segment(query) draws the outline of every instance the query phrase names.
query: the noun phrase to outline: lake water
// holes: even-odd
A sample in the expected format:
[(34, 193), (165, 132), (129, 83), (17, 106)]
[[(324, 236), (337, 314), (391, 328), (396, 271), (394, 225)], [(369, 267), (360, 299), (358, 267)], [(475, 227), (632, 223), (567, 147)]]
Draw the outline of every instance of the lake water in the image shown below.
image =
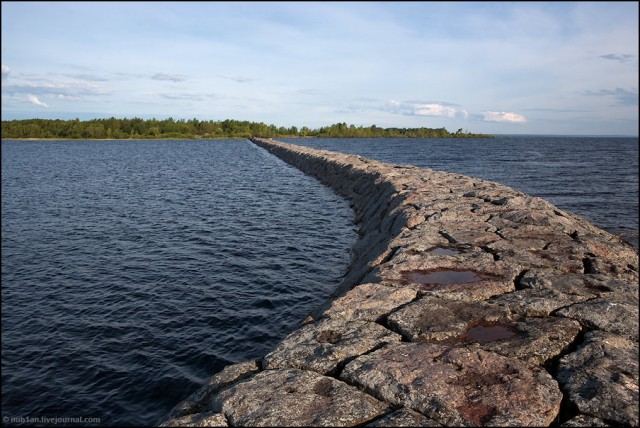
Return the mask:
[[(349, 250), (356, 239), (349, 205), (326, 187), (245, 140), (194, 140), (190, 141), (2, 141), (2, 417), (97, 417), (103, 425), (152, 425), (225, 365), (263, 356), (336, 288), (349, 263)], [(417, 165), (496, 181), (544, 198), (564, 209), (581, 215), (599, 226), (638, 240), (638, 139), (613, 138), (503, 137), (490, 140), (400, 140), (290, 139), (295, 143), (361, 155), (387, 162)]]
[(282, 139), (292, 143), (317, 148), (356, 154), (379, 161), (400, 164), (408, 164), (436, 170), (459, 173), (504, 184), (528, 194), (541, 197), (567, 211), (580, 215), (596, 225), (612, 233), (617, 234), (638, 248), (638, 211), (639, 138), (607, 137), (509, 136), (499, 136), (491, 139)]
[(99, 417), (102, 425), (154, 425), (175, 405), (227, 364), (264, 356), (336, 288), (350, 261), (349, 251), (356, 239), (349, 204), (315, 180), (245, 140), (197, 141), (2, 141), (2, 417)]

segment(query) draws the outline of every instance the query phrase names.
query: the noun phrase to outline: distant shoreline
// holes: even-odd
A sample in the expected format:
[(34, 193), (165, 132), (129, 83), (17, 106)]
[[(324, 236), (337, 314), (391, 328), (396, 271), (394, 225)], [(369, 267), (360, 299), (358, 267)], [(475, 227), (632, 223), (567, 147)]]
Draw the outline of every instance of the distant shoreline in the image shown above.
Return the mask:
[[(150, 138), (146, 137), (134, 138), (75, 138), (61, 137), (43, 138), (23, 137), (19, 138), (9, 137), (2, 137), (2, 140), (27, 141), (168, 141), (191, 140), (227, 140), (231, 139), (246, 140), (254, 137), (240, 137), (236, 136), (222, 137), (201, 137), (164, 137)], [(542, 134), (495, 134), (490, 139), (516, 138), (523, 137), (552, 138), (623, 138), (638, 139), (638, 136), (610, 135), (564, 135)], [(317, 136), (280, 136), (276, 138), (297, 139), (320, 139), (335, 138), (352, 140), (363, 139), (471, 139), (468, 137), (367, 137), (339, 137)], [(488, 137), (477, 137), (484, 139)]]
[(176, 120), (172, 118), (161, 120), (152, 119), (144, 120), (136, 117), (119, 119), (112, 117), (108, 119), (96, 119), (81, 121), (79, 119), (69, 120), (33, 119), (2, 121), (2, 138), (59, 138), (82, 139), (145, 139), (167, 138), (171, 139), (226, 138), (238, 137), (249, 138), (256, 136), (267, 138), (313, 137), (366, 138), (388, 137), (399, 138), (415, 137), (420, 138), (493, 138), (493, 135), (472, 133), (461, 128), (452, 133), (443, 127), (438, 128), (418, 127), (420, 128), (379, 127), (374, 124), (369, 126), (357, 126), (343, 122), (312, 129), (306, 126), (299, 128), (295, 126), (286, 127), (282, 126), (268, 125), (262, 122), (254, 122), (228, 119), (221, 121), (191, 119), (187, 120), (182, 119)]
[(49, 138), (4, 138), (3, 136), (2, 140), (27, 141), (156, 141), (189, 140), (218, 140), (239, 139), (237, 140), (249, 139), (249, 137), (190, 137), (176, 138), (172, 137), (168, 138), (167, 137), (153, 138), (65, 138), (61, 137)]
[[(227, 140), (231, 139), (244, 140), (248, 140), (255, 137), (239, 137), (183, 137), (133, 138), (65, 138), (61, 137), (51, 138), (2, 138), (2, 140), (27, 141), (168, 141), (191, 140)], [(456, 139), (456, 137), (342, 137), (310, 136), (281, 136), (276, 138), (297, 139), (324, 139), (331, 138), (355, 140), (374, 139)], [(459, 139), (469, 139), (469, 137), (463, 137)]]

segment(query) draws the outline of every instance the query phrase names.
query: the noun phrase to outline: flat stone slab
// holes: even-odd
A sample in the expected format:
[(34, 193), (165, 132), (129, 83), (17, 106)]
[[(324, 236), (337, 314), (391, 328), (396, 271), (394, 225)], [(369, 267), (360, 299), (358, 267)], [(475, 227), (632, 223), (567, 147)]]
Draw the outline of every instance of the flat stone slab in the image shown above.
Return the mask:
[(305, 325), (288, 336), (271, 352), (263, 358), (263, 368), (267, 369), (284, 368), (295, 368), (314, 371), (323, 374), (331, 374), (337, 370), (340, 365), (350, 359), (390, 342), (397, 342), (401, 340), (401, 336), (373, 322), (356, 320), (351, 321), (329, 318), (318, 322)]
[(557, 379), (570, 402), (576, 406), (581, 413), (604, 420), (631, 426), (638, 426), (639, 420), (638, 404), (639, 400), (639, 388), (638, 344), (616, 335), (597, 331), (586, 333), (584, 341), (575, 352), (567, 355), (560, 360), (557, 375)]
[[(501, 238), (493, 232), (491, 232), (480, 230), (474, 230), (466, 228), (462, 225), (459, 225), (454, 228), (447, 228), (447, 230), (441, 233), (451, 242), (458, 244), (473, 243), (474, 245), (481, 246), (500, 240)], [(490, 226), (485, 223), (485, 227)]]
[(580, 415), (568, 420), (560, 425), (562, 427), (609, 427), (611, 426), (600, 419), (584, 415)]
[(387, 322), (390, 328), (402, 334), (412, 341), (438, 342), (446, 345), (476, 347), (537, 364), (543, 364), (550, 359), (559, 355), (573, 342), (581, 329), (577, 321), (555, 317), (533, 318), (513, 316), (507, 307), (485, 302), (469, 302), (451, 301), (437, 297), (427, 296), (405, 306), (388, 317)]
[(424, 251), (437, 246), (442, 246), (453, 245), (446, 238), (442, 236), (436, 228), (430, 228), (430, 224), (424, 223), (419, 226), (411, 230), (407, 229), (402, 231), (398, 236), (391, 237), (390, 244), (391, 247), (406, 247), (420, 251)]
[(219, 372), (213, 375), (204, 386), (200, 388), (184, 400), (178, 403), (169, 413), (165, 418), (162, 423), (170, 426), (183, 425), (178, 420), (184, 421), (186, 423), (191, 419), (182, 417), (201, 413), (205, 412), (209, 409), (211, 397), (219, 391), (235, 383), (256, 373), (260, 370), (257, 360), (251, 360), (226, 366)]
[(493, 297), (487, 301), (500, 306), (505, 306), (512, 313), (530, 317), (540, 317), (549, 316), (557, 310), (575, 303), (581, 302), (589, 299), (589, 295), (571, 294), (566, 293), (550, 288), (544, 288), (540, 289), (525, 289)]
[(553, 269), (539, 269), (536, 268), (527, 270), (519, 281), (519, 287), (526, 289), (552, 289), (566, 294), (572, 296), (579, 296), (581, 301), (591, 299), (595, 297), (601, 297), (613, 301), (617, 301), (629, 304), (638, 305), (638, 285), (633, 282), (617, 279), (598, 274), (583, 274), (559, 272)]
[[(575, 222), (567, 213), (562, 211), (548, 202), (540, 198), (528, 196), (520, 193), (520, 196), (511, 200), (511, 206), (499, 213), (499, 218), (505, 220), (524, 225), (544, 226), (547, 230), (559, 232), (569, 233), (575, 229)], [(585, 231), (588, 229), (580, 228)]]
[(510, 314), (508, 309), (483, 302), (475, 302), (453, 301), (433, 296), (425, 296), (395, 312), (388, 317), (387, 322), (392, 329), (402, 334), (412, 341), (447, 341), (460, 344), (469, 328), (475, 325), (483, 323), (496, 323), (509, 320)]
[[(525, 267), (529, 268), (533, 267), (546, 268), (553, 267), (565, 272), (578, 272), (583, 270), (583, 260), (582, 255), (578, 250), (578, 245), (570, 241), (568, 242), (561, 236), (552, 241), (546, 241), (554, 238), (542, 235), (544, 236), (538, 238), (532, 237), (521, 238), (513, 240), (505, 239), (490, 243), (485, 247), (490, 251), (499, 259)], [(501, 230), (499, 233), (502, 235), (508, 233)], [(577, 247), (572, 251), (567, 251), (573, 247)]]
[(179, 426), (192, 427), (229, 427), (226, 418), (223, 414), (211, 412), (203, 412), (205, 413), (193, 414), (166, 420), (158, 426), (163, 427)]
[(266, 370), (217, 394), (215, 398), (214, 410), (223, 413), (227, 418), (231, 426), (265, 426), (269, 427), (286, 426), (353, 426), (363, 424), (383, 414), (388, 408), (386, 404), (344, 382), (312, 372), (293, 369), (286, 370)]
[(472, 301), (483, 300), (496, 295), (514, 291), (513, 281), (517, 273), (515, 269), (494, 262), (474, 263), (465, 263), (455, 260), (440, 258), (436, 260), (414, 260), (398, 263), (393, 259), (386, 265), (381, 265), (377, 275), (384, 281), (393, 282), (401, 285), (413, 287), (422, 294), (442, 296), (452, 300)]
[(576, 241), (583, 245), (585, 252), (589, 257), (589, 265), (586, 273), (599, 274), (604, 274), (612, 277), (630, 281), (637, 281), (638, 275), (638, 252), (628, 244), (624, 244), (621, 239), (612, 235), (608, 234), (592, 225), (591, 230), (586, 233), (579, 233), (576, 237)]
[(492, 216), (489, 222), (498, 229), (498, 234), (508, 242), (517, 243), (519, 248), (531, 250), (543, 250), (551, 245), (566, 245), (572, 243), (573, 239), (569, 234), (537, 224), (523, 224), (509, 220), (504, 217), (514, 212), (501, 214), (497, 216)]
[[(397, 251), (389, 261), (390, 265), (409, 270), (428, 270), (448, 268), (454, 269), (472, 265), (481, 270), (496, 264), (492, 254), (471, 243), (459, 244), (453, 244), (446, 241), (429, 242), (437, 240), (424, 240), (423, 235), (429, 232), (433, 234), (433, 230), (412, 231), (407, 234), (410, 239), (402, 235), (391, 242), (390, 247), (397, 247)], [(444, 249), (448, 248), (456, 251), (456, 253), (449, 252), (435, 251), (437, 248)], [(436, 232), (442, 240), (443, 238), (440, 232)]]
[(402, 408), (391, 413), (364, 426), (367, 427), (441, 427), (442, 425), (435, 421), (422, 415), (422, 414), (409, 409)]
[[(580, 314), (582, 306), (578, 305), (573, 309), (564, 311), (563, 309), (579, 303), (590, 301), (600, 298), (608, 302), (634, 306), (638, 306), (638, 288), (629, 282), (607, 277), (603, 275), (568, 273), (552, 269), (533, 268), (526, 271), (519, 280), (517, 285), (520, 289), (515, 292), (492, 297), (489, 301), (494, 304), (503, 305), (508, 308), (511, 312), (527, 316), (548, 316), (562, 309), (561, 316), (568, 316), (583, 321), (590, 328), (599, 328), (607, 324), (604, 320), (588, 319)], [(637, 332), (637, 312), (635, 312), (636, 321), (629, 322), (627, 327), (619, 326), (617, 330), (609, 330), (617, 333), (628, 329), (633, 335), (633, 328)], [(615, 309), (627, 318), (634, 316), (634, 310), (622, 311)], [(613, 324), (608, 327), (613, 329)]]
[(323, 313), (323, 316), (334, 318), (341, 318), (345, 320), (362, 320), (374, 322), (391, 312), (393, 310), (415, 299), (417, 292), (414, 288), (404, 287), (390, 286), (382, 284), (361, 284), (352, 289), (343, 296), (337, 299), (331, 304), (330, 308)]
[(631, 340), (638, 341), (639, 330), (638, 325), (639, 313), (638, 306), (617, 302), (602, 298), (598, 298), (569, 306), (557, 311), (557, 315), (574, 319), (589, 328), (617, 334)]
[(387, 402), (411, 408), (444, 425), (453, 426), (548, 426), (558, 414), (562, 395), (555, 380), (540, 367), (484, 350), (472, 350), (465, 348), (448, 348), (439, 344), (423, 343), (401, 343), (388, 346), (358, 358), (346, 365), (341, 377), (350, 383), (357, 385), (373, 395)]
[(493, 351), (502, 355), (516, 358), (530, 363), (542, 365), (546, 363), (551, 359), (558, 356), (567, 351), (581, 330), (580, 324), (573, 320), (554, 317), (544, 318), (525, 318), (515, 321), (494, 325), (480, 325), (468, 330), (465, 339), (465, 345), (471, 348), (477, 347), (489, 351)]

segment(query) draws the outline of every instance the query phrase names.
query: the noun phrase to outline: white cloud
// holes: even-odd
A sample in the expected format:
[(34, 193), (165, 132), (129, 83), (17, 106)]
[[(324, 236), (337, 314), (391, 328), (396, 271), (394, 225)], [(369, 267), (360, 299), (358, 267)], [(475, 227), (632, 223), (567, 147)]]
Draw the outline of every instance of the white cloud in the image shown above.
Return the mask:
[(394, 100), (390, 100), (385, 110), (398, 114), (417, 116), (440, 117), (445, 117), (450, 118), (461, 117), (466, 118), (468, 114), (465, 110), (458, 109), (447, 103), (437, 102), (399, 102)]
[(27, 94), (27, 97), (28, 101), (35, 105), (47, 108), (48, 106), (47, 104), (39, 100), (36, 96), (31, 94)]
[(100, 76), (92, 74), (88, 74), (84, 73), (86, 74), (66, 74), (65, 76), (73, 78), (80, 80), (92, 81), (105, 82), (109, 80), (105, 77)]
[(1, 66), (1, 72), (2, 78), (7, 78), (10, 72), (10, 68), (7, 66), (3, 64)]
[(499, 112), (487, 111), (482, 113), (484, 121), (489, 122), (501, 122), (522, 123), (526, 123), (526, 118), (523, 116), (516, 113), (510, 112)]
[(80, 97), (76, 96), (61, 94), (57, 94), (56, 96), (55, 94), (55, 98), (63, 100), (76, 101), (80, 101), (81, 99)]
[(219, 96), (214, 93), (179, 93), (169, 94), (163, 93), (158, 95), (164, 98), (172, 100), (181, 100), (198, 101), (202, 101), (208, 98), (215, 98)]
[(439, 104), (416, 104), (414, 107), (414, 114), (420, 116), (448, 117), (455, 117), (456, 110), (454, 108), (446, 106)]
[(42, 95), (44, 94), (48, 95), (81, 96), (106, 95), (107, 93), (102, 86), (86, 82), (74, 82), (51, 80), (40, 78), (35, 78), (28, 80), (24, 80), (17, 84), (3, 86), (2, 91), (11, 94), (21, 93)]

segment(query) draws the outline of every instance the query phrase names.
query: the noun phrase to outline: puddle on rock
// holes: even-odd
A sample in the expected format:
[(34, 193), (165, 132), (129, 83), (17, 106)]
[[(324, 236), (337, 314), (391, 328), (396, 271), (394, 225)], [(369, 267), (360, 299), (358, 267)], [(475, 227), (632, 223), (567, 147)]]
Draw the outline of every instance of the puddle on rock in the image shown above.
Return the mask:
[(484, 280), (492, 278), (492, 276), (485, 274), (481, 274), (471, 271), (439, 270), (441, 271), (415, 271), (403, 272), (402, 275), (404, 281), (410, 283), (416, 283), (424, 285), (448, 285), (468, 283), (478, 282)]
[(481, 344), (484, 344), (496, 341), (515, 338), (520, 334), (515, 328), (503, 325), (483, 326), (482, 325), (471, 328), (467, 331), (465, 341)]
[(461, 253), (459, 250), (453, 248), (437, 247), (426, 252), (430, 254), (445, 255), (457, 255)]

